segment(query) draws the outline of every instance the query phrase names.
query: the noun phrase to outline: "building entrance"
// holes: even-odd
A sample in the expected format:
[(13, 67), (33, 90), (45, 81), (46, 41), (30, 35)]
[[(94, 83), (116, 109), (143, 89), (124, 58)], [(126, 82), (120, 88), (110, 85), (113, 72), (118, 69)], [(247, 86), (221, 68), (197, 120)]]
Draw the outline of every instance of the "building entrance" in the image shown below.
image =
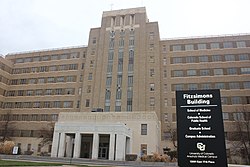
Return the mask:
[(93, 134), (82, 134), (81, 137), (81, 146), (80, 157), (83, 158), (91, 158), (92, 156), (92, 152), (93, 138)]
[(101, 134), (99, 135), (100, 139), (99, 144), (98, 155), (98, 159), (108, 159), (109, 157), (109, 147), (110, 135), (108, 134)]
[(108, 147), (99, 147), (98, 158), (101, 159), (108, 159)]

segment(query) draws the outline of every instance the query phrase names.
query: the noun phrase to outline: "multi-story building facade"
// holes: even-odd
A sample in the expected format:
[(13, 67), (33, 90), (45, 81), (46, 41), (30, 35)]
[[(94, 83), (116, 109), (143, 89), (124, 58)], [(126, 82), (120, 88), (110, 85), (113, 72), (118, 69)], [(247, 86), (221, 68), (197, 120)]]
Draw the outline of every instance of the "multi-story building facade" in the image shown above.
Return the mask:
[[(30, 151), (33, 147), (36, 152), (46, 151), (51, 152), (50, 147), (41, 148), (39, 137), (42, 129), (47, 128), (49, 123), (57, 122), (59, 112), (89, 112), (101, 109), (105, 112), (115, 113), (120, 112), (155, 112), (161, 123), (161, 143), (158, 150), (161, 153), (163, 148), (169, 147), (173, 149), (175, 145), (176, 118), (175, 113), (175, 90), (210, 89), (221, 89), (223, 114), (229, 157), (230, 158), (230, 148), (233, 149), (231, 143), (235, 130), (232, 126), (242, 115), (240, 109), (249, 110), (250, 98), (250, 35), (239, 35), (173, 39), (160, 39), (158, 22), (149, 22), (145, 8), (135, 8), (103, 12), (101, 27), (90, 30), (88, 46), (41, 51), (34, 51), (23, 53), (9, 54), (1, 58), (0, 89), (1, 123), (9, 125), (9, 136), (18, 143), (22, 151)], [(142, 143), (143, 150), (148, 143)], [(4, 128), (1, 133), (4, 137)]]

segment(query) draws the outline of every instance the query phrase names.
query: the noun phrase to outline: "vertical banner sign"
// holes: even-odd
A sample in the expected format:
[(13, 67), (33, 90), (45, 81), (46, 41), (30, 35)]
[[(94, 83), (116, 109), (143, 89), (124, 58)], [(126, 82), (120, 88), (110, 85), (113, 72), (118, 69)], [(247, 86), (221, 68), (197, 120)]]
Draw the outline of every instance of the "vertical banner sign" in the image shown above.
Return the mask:
[(187, 91), (176, 91), (176, 102), (177, 124), (178, 146), (178, 165), (181, 167), (228, 167), (227, 163), (227, 159), (225, 146), (224, 129), (222, 115), (220, 92), (219, 90), (189, 90)]

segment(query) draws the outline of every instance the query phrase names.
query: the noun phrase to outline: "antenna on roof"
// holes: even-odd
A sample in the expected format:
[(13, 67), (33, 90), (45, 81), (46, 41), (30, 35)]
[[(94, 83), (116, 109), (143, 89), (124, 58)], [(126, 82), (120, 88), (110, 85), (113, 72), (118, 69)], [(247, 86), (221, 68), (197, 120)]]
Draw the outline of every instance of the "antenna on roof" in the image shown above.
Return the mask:
[(111, 12), (113, 9), (113, 4), (114, 6), (113, 2), (111, 5), (110, 3), (111, 8)]

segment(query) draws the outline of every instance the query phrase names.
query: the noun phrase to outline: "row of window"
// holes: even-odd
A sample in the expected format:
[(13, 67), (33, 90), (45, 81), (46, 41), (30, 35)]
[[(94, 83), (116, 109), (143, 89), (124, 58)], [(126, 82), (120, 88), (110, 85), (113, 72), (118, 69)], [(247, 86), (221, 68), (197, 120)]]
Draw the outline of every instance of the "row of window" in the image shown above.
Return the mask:
[(50, 77), (36, 78), (20, 79), (14, 79), (10, 81), (10, 85), (14, 85), (29, 84), (37, 84), (52, 83), (69, 82), (76, 82), (77, 77), (75, 76), (59, 76), (57, 77)]
[(0, 121), (57, 121), (58, 119), (58, 114), (4, 114), (0, 115)]
[(229, 67), (231, 68), (226, 68), (208, 69), (203, 69), (195, 70), (197, 69), (181, 70), (175, 70), (171, 72), (171, 76), (174, 77), (184, 77), (201, 76), (208, 76), (225, 75), (239, 75), (250, 74), (250, 67), (241, 67), (243, 68)]
[(79, 52), (74, 52), (76, 53), (66, 54), (50, 55), (40, 56), (32, 57), (18, 58), (14, 60), (14, 63), (22, 63), (33, 62), (46, 61), (55, 60), (70, 59), (79, 58), (80, 54)]
[[(34, 137), (38, 138), (42, 136), (44, 132), (41, 130), (8, 130), (6, 135), (8, 135), (10, 137)], [(5, 133), (4, 130), (0, 130), (0, 136), (4, 134)]]
[(214, 49), (218, 49), (235, 48), (241, 48), (248, 47), (250, 46), (250, 42), (248, 41), (228, 41), (224, 42), (219, 42), (205, 43), (191, 44), (187, 44), (171, 45), (170, 47), (170, 51), (188, 51), (197, 50)]
[[(171, 86), (172, 91), (180, 90), (184, 90), (189, 89), (187, 90), (206, 89), (250, 89), (250, 81), (247, 81), (243, 82), (226, 82), (208, 83), (204, 83), (196, 84), (198, 83), (182, 84), (175, 84), (171, 85)], [(167, 92), (167, 85), (165, 86), (164, 84), (164, 92)]]
[[(196, 56), (178, 57), (172, 57), (171, 60), (171, 64), (189, 63), (195, 63), (212, 62), (216, 62), (233, 61), (245, 61), (250, 60), (249, 55), (250, 54), (242, 54), (236, 55), (232, 54), (228, 54), (226, 55), (208, 55)], [(166, 62), (166, 61), (167, 60), (163, 61)], [(165, 64), (166, 66), (166, 63)]]
[(43, 101), (45, 102), (40, 101), (36, 101), (34, 102), (7, 102), (0, 104), (3, 106), (0, 106), (2, 108), (73, 108), (73, 101)]
[[(64, 65), (60, 65), (44, 66), (36, 67), (20, 68), (16, 68), (12, 70), (13, 75), (14, 74), (31, 73), (48, 72), (57, 71), (74, 70), (78, 70), (78, 64), (62, 64)], [(82, 69), (84, 68), (84, 64), (82, 64)]]
[(11, 73), (12, 68), (8, 66), (1, 62), (0, 63), (0, 69), (7, 72), (7, 73)]
[(73, 88), (58, 88), (54, 89), (44, 89), (28, 90), (17, 90), (7, 91), (6, 96), (36, 96), (53, 95), (74, 95), (75, 93), (75, 89)]

